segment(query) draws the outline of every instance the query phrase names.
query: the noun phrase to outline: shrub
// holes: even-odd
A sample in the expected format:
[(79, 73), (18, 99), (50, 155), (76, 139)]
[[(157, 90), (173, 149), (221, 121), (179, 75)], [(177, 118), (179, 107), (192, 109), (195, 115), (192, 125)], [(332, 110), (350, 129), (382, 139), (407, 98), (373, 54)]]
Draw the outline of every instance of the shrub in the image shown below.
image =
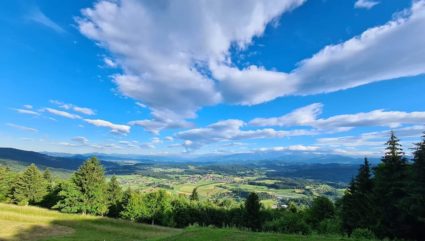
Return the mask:
[(374, 234), (371, 230), (363, 228), (356, 228), (358, 229), (354, 229), (351, 235), (352, 238), (357, 239), (375, 239), (375, 235)]

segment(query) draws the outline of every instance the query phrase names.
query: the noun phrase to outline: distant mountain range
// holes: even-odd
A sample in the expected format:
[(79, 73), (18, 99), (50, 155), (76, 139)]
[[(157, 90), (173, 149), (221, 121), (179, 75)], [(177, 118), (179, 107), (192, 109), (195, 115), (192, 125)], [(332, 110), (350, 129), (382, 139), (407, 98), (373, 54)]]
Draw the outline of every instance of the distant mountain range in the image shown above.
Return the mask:
[[(248, 153), (226, 154), (191, 155), (187, 154), (162, 156), (160, 155), (148, 155), (126, 154), (115, 154), (95, 153), (77, 154), (42, 152), (45, 154), (50, 156), (75, 158), (82, 159), (86, 159), (90, 157), (95, 156), (104, 161), (118, 161), (153, 162), (181, 162), (186, 163), (190, 162), (207, 163), (220, 163), (224, 162), (229, 163), (247, 163), (247, 162), (251, 163), (267, 161), (277, 161), (283, 163), (298, 164), (306, 164), (319, 163), (324, 164), (328, 163), (351, 164), (359, 164), (363, 162), (363, 158), (331, 154), (322, 154), (309, 152), (291, 151), (265, 151), (263, 152)], [(373, 163), (379, 162), (379, 158), (373, 157), (368, 159)]]
[[(213, 167), (223, 167), (227, 166), (257, 168), (273, 170), (266, 175), (273, 177), (293, 177), (306, 178), (329, 181), (339, 181), (348, 182), (357, 171), (359, 166), (363, 161), (363, 159), (338, 155), (329, 155), (298, 152), (277, 152), (247, 153), (226, 155), (184, 156), (164, 156), (142, 155), (128, 155), (114, 154), (92, 153), (78, 155), (65, 153), (50, 153), (46, 152), (42, 153), (11, 148), (0, 148), (0, 159), (16, 161), (25, 166), (33, 163), (42, 168), (49, 167), (74, 171), (88, 158), (95, 156), (99, 158), (109, 174), (132, 174), (144, 169), (146, 165), (181, 165), (185, 166), (192, 165), (198, 165), (206, 168)], [(379, 163), (379, 158), (368, 159), (373, 163)]]

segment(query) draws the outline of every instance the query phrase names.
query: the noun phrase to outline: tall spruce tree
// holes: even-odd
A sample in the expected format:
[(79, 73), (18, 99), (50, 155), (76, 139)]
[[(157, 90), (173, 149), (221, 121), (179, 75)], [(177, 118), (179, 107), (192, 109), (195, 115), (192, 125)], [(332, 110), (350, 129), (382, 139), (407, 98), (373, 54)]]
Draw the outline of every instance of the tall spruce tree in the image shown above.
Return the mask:
[(9, 200), (9, 197), (11, 193), (12, 189), (13, 180), (14, 176), (13, 174), (8, 167), (4, 167), (0, 166), (0, 202), (7, 201)]
[(21, 205), (35, 204), (39, 204), (47, 193), (47, 183), (42, 174), (37, 167), (32, 163), (17, 179), (13, 186), (13, 192), (12, 194), (14, 202)]
[(258, 195), (255, 193), (250, 193), (245, 202), (245, 218), (246, 226), (252, 230), (254, 231), (258, 231), (261, 229), (262, 223), (262, 219), (260, 209), (261, 211), (261, 204)]
[(195, 187), (192, 191), (191, 195), (190, 196), (190, 200), (193, 201), (199, 201), (199, 197), (197, 189), (197, 187)]
[(416, 148), (414, 152), (414, 156), (411, 171), (411, 176), (409, 186), (410, 196), (407, 202), (406, 209), (410, 216), (414, 218), (412, 225), (412, 232), (411, 230), (412, 238), (416, 240), (425, 240), (425, 179), (425, 131), (421, 142), (416, 144)]
[(371, 170), (370, 165), (366, 157), (364, 163), (359, 169), (357, 176), (352, 180), (347, 190), (342, 199), (342, 208), (341, 212), (342, 220), (342, 226), (345, 232), (349, 234), (356, 228), (362, 228), (367, 229), (371, 227), (373, 223), (373, 216), (371, 213), (373, 210), (372, 199), (373, 185), (373, 181), (371, 175)]
[(409, 228), (404, 219), (404, 214), (402, 208), (402, 201), (407, 197), (407, 160), (404, 156), (404, 153), (398, 139), (392, 131), (390, 138), (386, 144), (386, 150), (380, 164), (375, 169), (374, 200), (374, 210), (376, 210), (375, 223), (374, 230), (378, 237), (400, 238), (405, 237), (409, 229)]
[(106, 192), (106, 183), (104, 174), (104, 170), (100, 162), (97, 158), (93, 157), (84, 162), (74, 174), (72, 181), (81, 195), (81, 212), (84, 214), (88, 213), (91, 214), (102, 215), (108, 212), (108, 208)]
[(116, 176), (112, 176), (112, 177), (107, 187), (107, 193), (108, 203), (109, 207), (108, 216), (114, 217), (118, 217), (121, 210), (121, 205), (123, 197), (123, 193), (122, 189), (117, 180)]

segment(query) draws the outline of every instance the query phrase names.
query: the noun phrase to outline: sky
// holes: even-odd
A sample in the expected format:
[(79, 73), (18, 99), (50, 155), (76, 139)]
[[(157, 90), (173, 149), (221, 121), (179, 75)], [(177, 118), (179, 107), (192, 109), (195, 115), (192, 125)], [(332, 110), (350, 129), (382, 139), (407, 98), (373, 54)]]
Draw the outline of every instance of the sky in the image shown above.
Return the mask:
[(78, 0), (59, 1), (37, 0), (4, 1), (0, 14), (0, 146), (39, 151), (70, 153), (104, 153), (174, 155), (202, 155), (267, 152), (304, 152), (360, 156), (380, 156), (391, 129), (401, 140), (406, 152), (419, 140), (425, 124), (425, 0), (223, 0), (208, 1), (196, 0), (171, 1), (105, 0), (96, 1)]

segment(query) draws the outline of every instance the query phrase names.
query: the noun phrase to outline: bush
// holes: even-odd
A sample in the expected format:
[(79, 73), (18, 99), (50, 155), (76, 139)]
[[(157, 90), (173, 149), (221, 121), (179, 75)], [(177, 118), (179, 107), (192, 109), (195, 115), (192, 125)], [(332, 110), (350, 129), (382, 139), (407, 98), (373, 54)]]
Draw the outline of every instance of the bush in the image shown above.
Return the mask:
[(363, 228), (356, 228), (358, 229), (354, 229), (351, 235), (352, 238), (357, 239), (375, 239), (375, 235), (374, 234), (371, 230)]
[(264, 231), (279, 232), (291, 234), (301, 234), (306, 235), (311, 234), (311, 230), (310, 226), (306, 223), (302, 215), (295, 213), (289, 212), (285, 212), (282, 217), (269, 221), (264, 224)]
[(340, 234), (341, 232), (341, 224), (339, 220), (337, 219), (325, 219), (319, 223), (317, 230), (319, 234)]

